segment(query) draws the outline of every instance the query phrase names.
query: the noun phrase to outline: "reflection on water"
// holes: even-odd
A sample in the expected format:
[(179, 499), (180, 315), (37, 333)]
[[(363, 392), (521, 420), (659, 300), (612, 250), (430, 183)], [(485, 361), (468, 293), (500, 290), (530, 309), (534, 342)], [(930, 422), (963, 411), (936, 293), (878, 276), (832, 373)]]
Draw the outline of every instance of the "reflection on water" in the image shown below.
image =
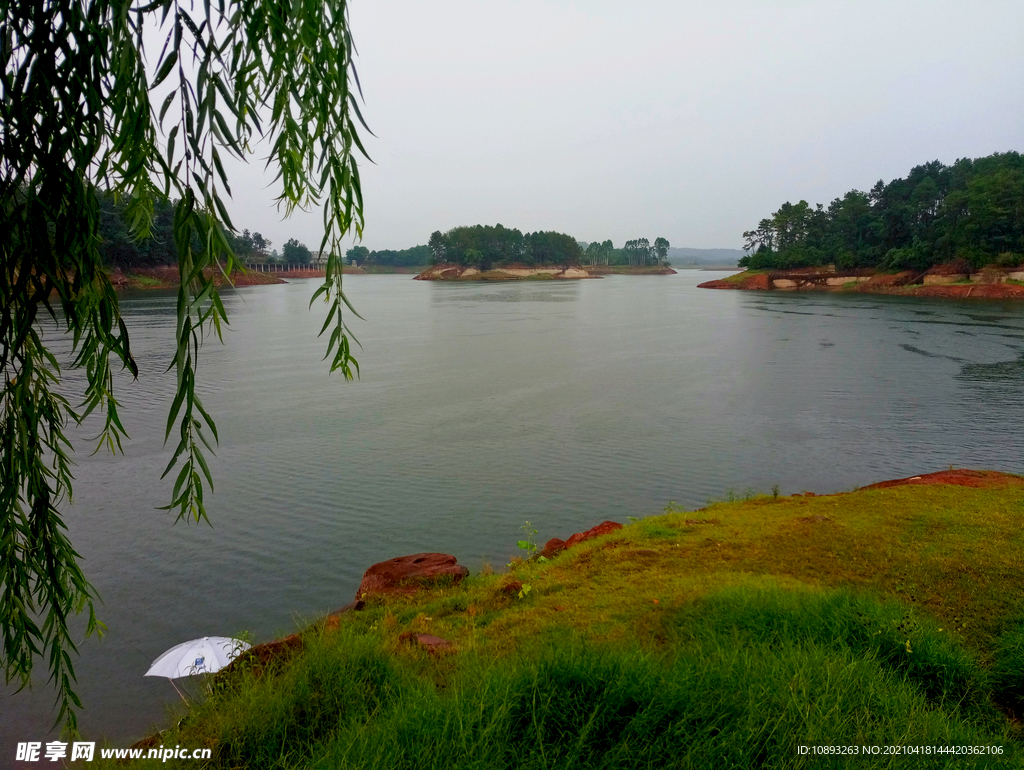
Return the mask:
[(435, 286), (431, 299), (434, 304), (457, 303), (481, 303), (500, 302), (515, 303), (538, 302), (575, 302), (579, 300), (578, 280), (553, 280), (547, 281), (528, 280), (520, 281), (506, 281), (487, 284), (482, 289), (479, 282), (433, 282)]
[[(67, 512), (71, 536), (104, 602), (98, 611), (111, 630), (102, 642), (86, 641), (76, 667), (87, 708), (80, 721), (88, 736), (106, 735), (120, 745), (147, 732), (174, 700), (165, 683), (141, 677), (153, 658), (178, 641), (248, 629), (261, 640), (292, 631), (296, 621), (347, 604), (368, 564), (408, 552), (452, 552), (471, 568), (508, 562), (525, 519), (535, 523), (541, 541), (614, 519), (655, 514), (671, 499), (693, 508), (738, 489), (830, 492), (952, 466), (1020, 471), (1024, 445), (1024, 313), (1019, 302), (970, 303), (882, 296), (708, 291), (694, 288), (708, 273), (685, 271), (669, 277), (612, 276), (593, 281), (456, 284), (411, 281), (410, 276), (346, 276), (346, 291), (366, 321), (353, 320), (362, 378), (351, 384), (327, 373), (324, 340), (316, 338), (325, 308), (307, 306), (317, 280), (245, 289), (226, 297), (231, 322), (224, 346), (208, 344), (200, 359), (200, 395), (218, 423), (221, 442), (211, 466), (218, 486), (209, 502), (213, 527), (175, 526), (154, 508), (167, 503), (172, 481), (158, 479), (168, 458), (162, 428), (175, 380), (166, 370), (174, 334), (174, 296), (151, 294), (126, 299), (123, 307), (142, 374), (138, 382), (118, 376), (121, 415), (132, 438), (124, 458), (77, 454), (75, 505)], [(43, 739), (53, 719), (49, 692), (41, 676), (36, 692), (6, 698), (0, 723), (0, 745)]]

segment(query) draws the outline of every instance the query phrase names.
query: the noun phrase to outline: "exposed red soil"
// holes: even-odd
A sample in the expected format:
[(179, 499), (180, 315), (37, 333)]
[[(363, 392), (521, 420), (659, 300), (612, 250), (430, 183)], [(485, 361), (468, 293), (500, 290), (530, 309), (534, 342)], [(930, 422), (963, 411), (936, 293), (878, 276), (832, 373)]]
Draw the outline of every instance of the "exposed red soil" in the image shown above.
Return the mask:
[(884, 481), (862, 487), (857, 491), (864, 490), (883, 489), (906, 485), (926, 485), (945, 484), (978, 488), (1000, 488), (1014, 486), (1024, 486), (1024, 477), (995, 471), (956, 469), (926, 474), (900, 479)]
[[(857, 270), (840, 273), (819, 268), (802, 268), (793, 270), (757, 273), (734, 280), (714, 280), (700, 284), (698, 288), (753, 290), (774, 290), (771, 284), (772, 280), (786, 278), (803, 284), (789, 290), (847, 292), (962, 299), (1024, 299), (1024, 285), (1005, 282), (1006, 274), (997, 268), (976, 271), (976, 276), (981, 276), (981, 282), (925, 285), (921, 284), (924, 274), (919, 272), (877, 273), (856, 286), (827, 286), (824, 280), (841, 276), (868, 276), (871, 271)], [(957, 270), (965, 269), (958, 262), (934, 267), (926, 275), (958, 276)]]
[(761, 290), (770, 290), (768, 274), (758, 273), (743, 278), (738, 280), (732, 280), (716, 279), (699, 284), (697, 288), (730, 289)]
[(954, 260), (956, 261), (933, 266), (926, 271), (925, 275), (954, 275), (969, 274), (972, 272), (967, 262), (963, 260)]
[(1024, 299), (1024, 285), (1001, 283), (981, 284), (961, 284), (934, 285), (909, 287), (897, 293), (915, 296), (954, 298), (995, 298)]
[(917, 276), (917, 273), (912, 271), (903, 271), (896, 273), (879, 273), (874, 275), (866, 282), (865, 286), (872, 287), (888, 287), (903, 286), (912, 283)]

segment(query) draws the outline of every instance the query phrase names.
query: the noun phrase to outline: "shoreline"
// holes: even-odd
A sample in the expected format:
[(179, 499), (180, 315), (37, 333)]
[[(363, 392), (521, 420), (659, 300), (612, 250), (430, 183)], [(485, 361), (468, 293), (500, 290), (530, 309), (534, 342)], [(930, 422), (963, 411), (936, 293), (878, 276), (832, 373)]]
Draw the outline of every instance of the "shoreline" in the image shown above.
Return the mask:
[[(125, 271), (120, 268), (113, 268), (108, 274), (111, 284), (118, 290), (149, 290), (174, 289), (179, 286), (179, 275), (177, 266), (161, 266), (157, 267), (136, 268)], [(275, 285), (287, 283), (285, 279), (308, 278), (323, 278), (327, 275), (325, 269), (306, 269), (304, 270), (285, 270), (277, 272), (266, 272), (251, 270), (235, 270), (232, 274), (232, 286), (237, 287), (260, 285)], [(402, 274), (411, 274), (418, 272), (419, 268), (410, 268), (379, 266), (367, 268), (343, 266), (343, 275)], [(225, 284), (224, 276), (209, 269), (205, 274), (214, 278), (215, 284), (219, 288)]]
[[(677, 271), (667, 266), (576, 266), (568, 268), (557, 266), (528, 268), (520, 265), (497, 268), (483, 272), (473, 267), (452, 265), (400, 267), (370, 265), (362, 267), (343, 266), (343, 275), (411, 275), (415, 280), (475, 281), (544, 280), (567, 280), (598, 279), (608, 275), (674, 275)], [(125, 269), (118, 267), (109, 270), (108, 277), (116, 290), (159, 290), (174, 289), (180, 285), (177, 266), (166, 266)], [(303, 269), (266, 272), (251, 270), (233, 271), (231, 283), (234, 287), (284, 284), (289, 279), (314, 278), (326, 278), (326, 271), (322, 269)], [(208, 270), (205, 275), (212, 276), (218, 289), (227, 283), (221, 274)]]
[[(376, 670), (403, 670), (434, 693), (436, 670), (490, 678), (514, 654), (528, 667), (549, 659), (538, 653), (537, 638), (556, 639), (563, 656), (543, 671), (573, 670), (581, 650), (562, 639), (596, 642), (618, 664), (628, 664), (636, 639), (645, 652), (682, 652), (717, 672), (712, 697), (747, 688), (750, 660), (783, 663), (779, 687), (792, 682), (794, 666), (806, 680), (825, 663), (851, 675), (837, 688), (834, 672), (826, 682), (791, 692), (792, 705), (773, 704), (771, 713), (754, 715), (757, 723), (791, 722), (784, 749), (800, 737), (812, 712), (823, 742), (848, 743), (850, 727), (835, 721), (836, 693), (859, 691), (866, 677), (881, 693), (876, 703), (856, 698), (837, 707), (887, 719), (883, 732), (900, 729), (926, 742), (928, 726), (913, 715), (925, 712), (943, 721), (942, 731), (967, 729), (980, 714), (986, 743), (1003, 745), (1008, 755), (1020, 753), (1018, 681), (1022, 663), (1011, 646), (1022, 634), (1013, 623), (1024, 603), (1015, 587), (1011, 549), (1018, 516), (1008, 507), (1024, 487), (1024, 477), (1006, 472), (951, 469), (869, 484), (844, 493), (751, 494), (690, 511), (669, 506), (662, 514), (621, 524), (610, 520), (542, 547), (529, 536), (504, 572), (472, 575), (450, 554), (424, 553), (394, 558), (369, 566), (353, 601), (291, 635), (255, 645), (214, 679), (218, 684), (203, 712), (132, 745), (140, 750), (175, 743), (198, 745), (216, 724), (219, 731), (208, 744), (215, 752), (236, 750), (266, 703), (289, 699), (286, 730), (304, 729), (332, 707), (334, 689), (346, 704), (345, 676), (309, 697), (304, 689), (292, 694), (289, 683), (305, 671), (320, 672), (325, 660), (350, 660), (354, 644)], [(408, 723), (408, 708), (421, 703), (414, 685), (398, 689), (383, 717), (373, 713), (344, 735), (345, 747)], [(718, 724), (731, 741), (743, 739), (750, 723), (726, 710)], [(315, 765), (332, 747), (335, 736), (309, 747), (304, 761)], [(257, 767), (262, 744), (253, 740), (237, 758)], [(633, 740), (655, 740), (659, 734), (638, 721)], [(887, 706), (895, 696), (914, 706), (892, 717)], [(712, 643), (678, 634), (677, 628), (704, 629)], [(722, 658), (722, 648), (739, 644), (746, 658)], [(957, 678), (937, 680), (933, 672), (952, 666)], [(972, 552), (972, 569), (964, 570), (961, 553)], [(814, 710), (823, 692), (828, 694), (826, 709)], [(916, 558), (893, 557), (894, 545)], [(893, 674), (901, 683), (890, 691)]]
[(697, 288), (757, 291), (818, 291), (838, 293), (857, 293), (959, 299), (1024, 299), (1024, 283), (1016, 276), (1024, 276), (1024, 271), (988, 267), (973, 273), (951, 272), (949, 266), (939, 266), (927, 271), (880, 272), (869, 269), (860, 269), (839, 271), (819, 268), (803, 268), (791, 270), (753, 270), (742, 271), (723, 279), (712, 280), (699, 284)]
[(529, 267), (519, 264), (497, 267), (484, 271), (472, 266), (448, 264), (430, 266), (414, 278), (414, 280), (435, 281), (499, 281), (532, 280), (573, 280), (598, 279), (608, 275), (673, 275), (677, 272), (670, 267), (654, 266), (619, 266), (576, 265), (571, 267), (555, 266)]

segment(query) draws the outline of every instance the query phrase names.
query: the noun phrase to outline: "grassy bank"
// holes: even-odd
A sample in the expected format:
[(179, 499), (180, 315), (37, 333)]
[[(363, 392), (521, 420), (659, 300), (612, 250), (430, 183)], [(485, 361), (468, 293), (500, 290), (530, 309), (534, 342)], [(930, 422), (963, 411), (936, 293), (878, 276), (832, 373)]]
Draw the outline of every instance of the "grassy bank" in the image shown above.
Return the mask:
[[(988, 478), (981, 487), (912, 484), (832, 496), (757, 496), (714, 504), (698, 512), (668, 511), (562, 553), (545, 563), (530, 560), (414, 597), (378, 602), (305, 632), (301, 653), (263, 665), (253, 664), (214, 679), (211, 696), (159, 739), (165, 746), (212, 747), (215, 768), (766, 767), (1021, 767), (1024, 753), (1014, 714), (1024, 713), (1024, 598), (1019, 586), (1024, 550), (1024, 484), (1016, 477)], [(864, 746), (999, 746), (1002, 753), (861, 756)], [(408, 639), (421, 632), (451, 640), (455, 651), (430, 653)], [(852, 746), (858, 756), (800, 755), (799, 745)]]

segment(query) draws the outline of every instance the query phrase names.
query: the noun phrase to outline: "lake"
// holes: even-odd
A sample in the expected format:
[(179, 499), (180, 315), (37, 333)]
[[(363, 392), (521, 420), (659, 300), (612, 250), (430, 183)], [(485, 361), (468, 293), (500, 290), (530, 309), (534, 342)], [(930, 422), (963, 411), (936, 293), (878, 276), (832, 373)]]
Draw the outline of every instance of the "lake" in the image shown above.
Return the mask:
[[(77, 440), (75, 503), (66, 511), (70, 535), (103, 602), (96, 610), (110, 632), (82, 643), (76, 664), (85, 736), (123, 746), (151, 732), (178, 699), (169, 681), (141, 676), (161, 651), (189, 638), (250, 631), (259, 642), (290, 633), (301, 623), (349, 602), (370, 563), (422, 550), (453, 553), (474, 572), (487, 562), (499, 570), (513, 555), (523, 522), (532, 521), (541, 543), (611, 520), (659, 514), (670, 500), (691, 508), (749, 491), (830, 492), (956, 466), (1024, 473), (1024, 303), (990, 301), (965, 302), (848, 294), (710, 291), (695, 286), (717, 274), (691, 270), (667, 277), (612, 276), (600, 280), (491, 283), (417, 283), (407, 275), (346, 277), (346, 290), (365, 320), (352, 319), (362, 377), (351, 384), (328, 374), (324, 341), (315, 337), (326, 310), (306, 308), (317, 280), (242, 289), (224, 298), (232, 321), (225, 345), (207, 343), (200, 362), (200, 392), (222, 438), (212, 466), (217, 492), (207, 498), (213, 526), (179, 524), (155, 507), (169, 503), (171, 483), (158, 479), (173, 447), (163, 447), (163, 427), (174, 381), (165, 371), (174, 334), (174, 296), (162, 292), (128, 296), (122, 305), (141, 372), (138, 382), (120, 377), (121, 415), (132, 438), (123, 457), (89, 453), (88, 430)], [(18, 741), (45, 740), (54, 717), (44, 664), (39, 662), (34, 692), (4, 696), (0, 757)]]

